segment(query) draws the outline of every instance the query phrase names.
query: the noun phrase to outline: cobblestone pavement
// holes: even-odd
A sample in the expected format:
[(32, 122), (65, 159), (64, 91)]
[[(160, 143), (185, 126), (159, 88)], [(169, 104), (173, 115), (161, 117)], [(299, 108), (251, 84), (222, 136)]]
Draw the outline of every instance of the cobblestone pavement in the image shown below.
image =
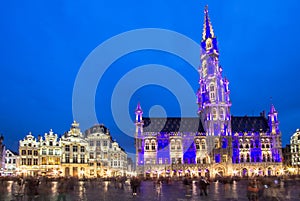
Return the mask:
[[(208, 196), (199, 196), (199, 190), (196, 184), (193, 184), (192, 187), (186, 189), (182, 182), (174, 182), (170, 184), (162, 184), (160, 188), (154, 186), (153, 182), (149, 181), (145, 181), (141, 183), (140, 190), (136, 196), (131, 195), (131, 189), (129, 185), (125, 185), (123, 189), (118, 185), (115, 185), (109, 182), (94, 183), (86, 182), (79, 182), (76, 186), (73, 191), (68, 192), (66, 196), (66, 201), (147, 201), (197, 201), (201, 200), (206, 201), (246, 201), (248, 200), (246, 195), (247, 181), (242, 180), (231, 184), (224, 184), (217, 182), (212, 182), (208, 189)], [(299, 189), (300, 185), (300, 181), (286, 181), (283, 185), (283, 183), (277, 188), (268, 188), (259, 196), (259, 201), (275, 200), (276, 201), (300, 201), (300, 194)], [(35, 198), (35, 201), (58, 201), (57, 186), (57, 182), (52, 182), (48, 184), (47, 189), (40, 189), (39, 196)], [(11, 189), (12, 181), (0, 183), (0, 201), (7, 201), (16, 200), (11, 193)], [(266, 198), (265, 195), (272, 195), (274, 198)], [(23, 201), (28, 201), (27, 197), (24, 197)]]

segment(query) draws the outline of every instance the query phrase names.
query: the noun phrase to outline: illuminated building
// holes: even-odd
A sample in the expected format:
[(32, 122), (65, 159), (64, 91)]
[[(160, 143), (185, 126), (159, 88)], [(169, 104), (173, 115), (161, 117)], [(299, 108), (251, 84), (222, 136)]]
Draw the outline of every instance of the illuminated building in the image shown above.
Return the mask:
[(117, 142), (113, 141), (108, 128), (101, 124), (102, 125), (96, 125), (90, 128), (85, 131), (85, 137), (89, 144), (89, 161), (90, 177), (108, 177), (113, 176), (124, 175), (127, 169), (127, 155), (125, 151), (121, 148)]
[(284, 146), (282, 149), (283, 163), (283, 165), (286, 167), (291, 167), (292, 165), (292, 159), (291, 148), (290, 144), (287, 144), (285, 148)]
[(5, 176), (16, 176), (18, 172), (18, 168), (17, 170), (19, 160), (18, 159), (18, 154), (8, 149), (4, 152), (6, 152), (5, 157), (5, 167), (3, 172)]
[(24, 138), (25, 139), (19, 141), (19, 150), (20, 158), (19, 156), (20, 163), (19, 170), (21, 175), (24, 176), (37, 176), (39, 173), (39, 144), (36, 138), (30, 133)]
[(200, 117), (192, 118), (153, 118), (143, 117), (143, 111), (139, 103), (135, 111), (136, 116), (135, 123), (136, 127), (135, 136), (136, 156), (137, 172), (146, 176), (181, 176), (187, 174), (197, 176), (233, 176), (276, 175), (282, 173), (282, 150), (281, 133), (279, 129), (278, 113), (272, 104), (267, 118), (263, 112), (258, 116), (232, 116), (230, 110), (231, 106), (229, 85), (229, 81), (222, 76), (222, 69), (219, 63), (219, 51), (217, 45), (217, 40), (208, 13), (208, 9), (205, 7), (204, 16), (204, 24), (201, 44), (201, 65), (199, 69), (199, 89), (197, 93), (198, 113)]
[(39, 146), (39, 158), (40, 170), (42, 175), (53, 176), (53, 177), (60, 176), (60, 169), (61, 149), (60, 142), (57, 134), (53, 133), (52, 129), (48, 132), (50, 133), (45, 133), (43, 139), (40, 135), (38, 138)]
[[(99, 177), (122, 176), (126, 174), (127, 170), (127, 153), (121, 148), (117, 142), (112, 140), (109, 130), (103, 125), (96, 125), (86, 131), (84, 136), (80, 130), (79, 125), (80, 124), (74, 121), (71, 126), (70, 130), (64, 134), (61, 138), (51, 130), (43, 136), (38, 136), (38, 140), (30, 133), (22, 140), (20, 140), (19, 145), (20, 159), (19, 157), (20, 164), (17, 163), (17, 171), (20, 175), (27, 176), (36, 176), (40, 175), (44, 176), (57, 177), (63, 176), (68, 177), (76, 177), (80, 178)], [(14, 159), (7, 159), (10, 161)]]
[(299, 167), (300, 165), (300, 131), (298, 128), (295, 133), (291, 136), (290, 142), (291, 146), (290, 144), (292, 162), (292, 166), (296, 166)]
[(63, 135), (60, 140), (61, 147), (62, 153), (61, 162), (61, 166), (62, 176), (69, 177), (74, 177), (83, 178), (88, 176), (88, 158), (89, 148), (88, 143), (85, 139), (81, 131), (80, 132), (79, 124), (75, 121), (74, 121), (71, 126), (70, 130)]

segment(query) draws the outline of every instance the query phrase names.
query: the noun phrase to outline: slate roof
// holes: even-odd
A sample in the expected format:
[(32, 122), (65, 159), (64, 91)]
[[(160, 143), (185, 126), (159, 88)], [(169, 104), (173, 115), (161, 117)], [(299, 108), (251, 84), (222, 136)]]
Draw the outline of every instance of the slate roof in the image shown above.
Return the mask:
[[(193, 117), (189, 118), (187, 117), (183, 118), (177, 117), (157, 118), (153, 118), (143, 117), (144, 124), (143, 129), (144, 127), (144, 132), (179, 132), (177, 131), (186, 132), (198, 132), (203, 133), (205, 132), (202, 123), (198, 117)], [(246, 116), (240, 117), (232, 116), (231, 124), (233, 133), (237, 132), (241, 132), (250, 131), (257, 132), (261, 131), (265, 132), (269, 131), (268, 120), (263, 116)]]
[(204, 132), (204, 130), (201, 122), (199, 118), (183, 118), (177, 117), (157, 118), (144, 118), (143, 116), (144, 126), (144, 132), (179, 132), (177, 131), (186, 132)]
[(97, 124), (88, 129), (84, 132), (86, 137), (90, 134), (97, 133), (102, 133), (110, 135), (109, 129), (105, 126), (102, 124)]
[(231, 124), (233, 133), (237, 132), (241, 132), (250, 131), (259, 132), (261, 129), (264, 133), (265, 132), (269, 131), (268, 119), (263, 116), (250, 116), (236, 117), (232, 116)]

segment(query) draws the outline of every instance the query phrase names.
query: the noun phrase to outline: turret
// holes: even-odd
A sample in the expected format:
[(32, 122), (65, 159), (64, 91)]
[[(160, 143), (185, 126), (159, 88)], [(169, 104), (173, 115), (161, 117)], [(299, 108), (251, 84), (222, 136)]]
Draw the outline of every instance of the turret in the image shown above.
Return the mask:
[(136, 118), (135, 123), (136, 127), (135, 136), (136, 157), (136, 164), (139, 165), (143, 165), (144, 161), (144, 156), (143, 139), (143, 119), (142, 117), (143, 111), (141, 107), (140, 103), (138, 103), (135, 112)]
[(275, 108), (273, 104), (271, 104), (270, 111), (268, 115), (268, 121), (271, 133), (274, 134), (278, 134), (279, 132), (279, 128), (278, 113)]
[(142, 116), (143, 112), (141, 107), (139, 102), (138, 104), (135, 111), (136, 117), (136, 123), (141, 123), (142, 121)]

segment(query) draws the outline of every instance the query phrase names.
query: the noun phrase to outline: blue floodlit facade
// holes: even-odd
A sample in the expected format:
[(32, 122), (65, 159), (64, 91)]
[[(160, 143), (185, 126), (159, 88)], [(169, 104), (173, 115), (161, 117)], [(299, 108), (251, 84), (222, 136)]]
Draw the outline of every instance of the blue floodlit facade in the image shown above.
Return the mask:
[(207, 6), (204, 11), (204, 24), (201, 45), (201, 65), (199, 68), (199, 89), (197, 93), (198, 113), (200, 117), (194, 118), (151, 118), (143, 117), (142, 107), (139, 103), (135, 111), (136, 116), (135, 123), (136, 127), (135, 136), (136, 156), (137, 172), (146, 176), (179, 176), (186, 175), (214, 177), (217, 176), (231, 176), (278, 175), (282, 170), (281, 133), (279, 129), (278, 113), (272, 104), (268, 116), (263, 112), (258, 116), (233, 116), (230, 112), (231, 103), (230, 98), (229, 81), (222, 76), (222, 69), (219, 63), (219, 53), (217, 45), (217, 41), (208, 13)]

